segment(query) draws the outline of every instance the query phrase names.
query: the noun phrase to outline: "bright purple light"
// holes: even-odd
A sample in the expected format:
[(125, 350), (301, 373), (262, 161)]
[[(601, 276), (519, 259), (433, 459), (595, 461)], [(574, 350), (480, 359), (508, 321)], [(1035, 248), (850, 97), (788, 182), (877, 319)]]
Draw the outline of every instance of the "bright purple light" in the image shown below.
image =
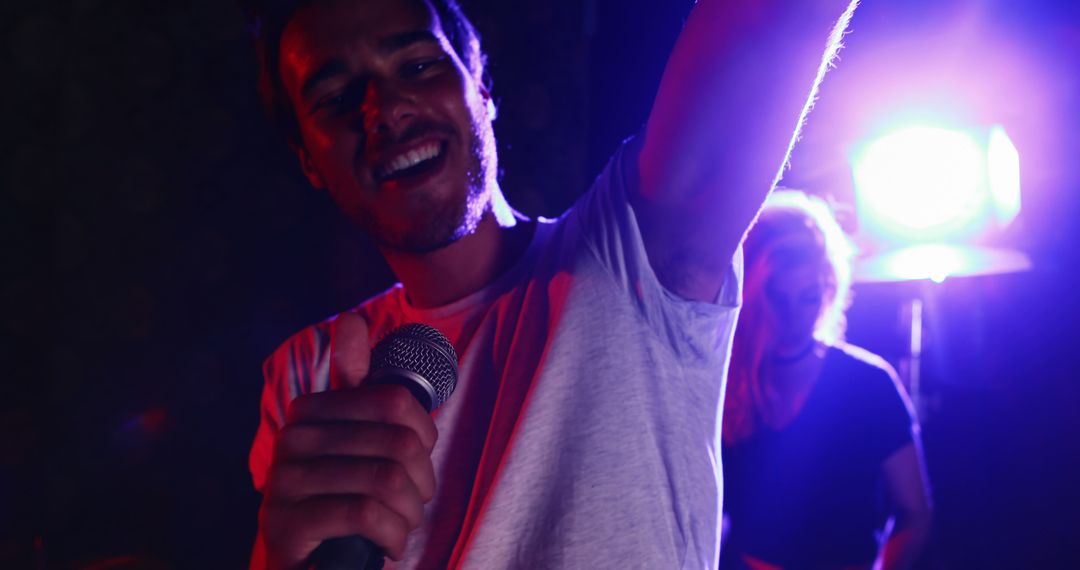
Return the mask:
[(1020, 158), (1017, 149), (1002, 127), (996, 126), (991, 130), (987, 149), (989, 177), (989, 187), (991, 199), (1000, 225), (1005, 227), (1014, 220), (1019, 213), (1021, 208), (1020, 173)]
[(988, 132), (956, 130), (927, 125), (913, 125), (897, 129), (862, 146), (854, 155), (853, 166), (857, 206), (862, 224), (869, 232), (884, 240), (905, 243), (921, 243), (962, 240), (985, 231), (995, 217), (1003, 226), (1019, 213), (1019, 155), (1002, 128), (996, 127)]
[(950, 277), (986, 275), (1024, 271), (1030, 269), (1031, 261), (1024, 253), (1015, 250), (970, 246), (935, 244), (922, 244), (896, 249), (859, 262), (856, 268), (854, 278), (861, 282), (892, 282), (900, 280), (918, 280), (927, 279), (939, 283)]

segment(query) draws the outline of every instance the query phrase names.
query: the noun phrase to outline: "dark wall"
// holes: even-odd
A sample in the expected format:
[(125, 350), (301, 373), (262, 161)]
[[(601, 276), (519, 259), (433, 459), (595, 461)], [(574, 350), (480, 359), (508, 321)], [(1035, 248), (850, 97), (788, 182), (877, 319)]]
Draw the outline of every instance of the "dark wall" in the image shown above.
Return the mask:
[[(83, 1), (0, 7), (8, 66), (3, 147), (5, 254), (13, 275), (5, 282), (7, 357), (14, 382), (1, 404), (0, 567), (28, 567), (34, 558), (56, 568), (134, 554), (180, 567), (237, 567), (247, 560), (258, 501), (246, 470), (246, 453), (257, 422), (261, 359), (297, 329), (355, 304), (394, 281), (368, 241), (338, 215), (324, 194), (307, 187), (290, 153), (257, 111), (254, 60), (238, 10), (232, 4), (206, 0), (180, 3)], [(597, 38), (628, 32), (597, 22), (612, 7), (578, 1), (513, 3), (480, 0), (469, 3), (490, 54), (500, 115), (497, 122), (504, 186), (513, 203), (529, 215), (557, 215), (575, 199), (604, 161), (589, 145), (600, 135), (608, 148), (644, 121), (652, 76), (621, 74), (599, 83), (590, 76)], [(590, 130), (596, 94), (617, 89), (642, 94), (628, 111), (604, 119), (618, 134)], [(671, 15), (653, 38), (675, 38), (681, 11), (652, 2)], [(633, 71), (632, 61), (623, 57), (619, 70)]]
[[(0, 567), (67, 567), (128, 554), (174, 567), (238, 567), (246, 561), (258, 503), (246, 470), (246, 451), (256, 426), (261, 360), (287, 336), (388, 286), (393, 279), (366, 239), (340, 218), (324, 195), (306, 186), (292, 157), (258, 113), (253, 60), (238, 12), (230, 3), (202, 0), (180, 3), (74, 0), (64, 3), (6, 3), (0, 9), (5, 68), (0, 163), (5, 274), (4, 355), (11, 381), (0, 404)], [(1075, 307), (1074, 199), (1061, 198), (1060, 207), (1041, 205), (1026, 223), (1042, 230), (1033, 246), (1046, 271), (970, 284), (945, 283), (935, 336), (954, 341), (928, 358), (941, 362), (927, 380), (942, 402), (925, 428), (942, 520), (936, 557), (950, 568), (989, 567), (1037, 552), (1061, 562), (1076, 519), (1063, 505), (1077, 504), (1073, 481), (1076, 389), (1070, 371)], [(497, 125), (504, 186), (511, 202), (530, 215), (558, 215), (587, 186), (619, 139), (641, 128), (667, 54), (689, 2), (592, 0), (507, 2), (475, 0), (464, 3), (474, 15), (490, 54), (500, 114)], [(867, 291), (852, 311), (852, 337), (895, 358), (893, 317), (906, 291)], [(1057, 34), (1030, 34), (1045, 50), (1076, 54), (1079, 20), (1066, 4), (1046, 2), (1000, 15), (1025, 31), (1052, 25)], [(896, 35), (919, 15), (882, 3), (862, 17), (866, 30)], [(1076, 194), (1076, 166), (1054, 163), (1060, 171), (1035, 186), (1054, 196)], [(1061, 120), (1076, 126), (1076, 86), (1062, 96)], [(806, 135), (816, 149), (835, 149), (824, 122)], [(814, 153), (788, 175), (812, 188)], [(819, 111), (827, 118), (830, 112), (826, 90)], [(976, 354), (955, 362), (950, 354)]]

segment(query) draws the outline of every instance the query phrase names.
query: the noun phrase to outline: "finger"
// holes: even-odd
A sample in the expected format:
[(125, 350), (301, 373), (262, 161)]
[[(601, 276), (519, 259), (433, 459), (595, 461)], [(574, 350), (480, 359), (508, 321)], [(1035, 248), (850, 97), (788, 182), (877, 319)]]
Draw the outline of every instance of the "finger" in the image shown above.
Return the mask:
[(394, 560), (400, 559), (403, 554), (409, 530), (407, 522), (401, 515), (372, 497), (362, 496), (341, 495), (312, 497), (301, 502), (268, 508), (264, 511), (263, 532), (267, 548), (282, 568), (300, 567), (324, 540), (339, 537), (358, 535), (370, 540)]
[(356, 457), (385, 458), (402, 464), (425, 502), (433, 497), (435, 486), (434, 470), (429, 452), (412, 429), (394, 424), (366, 422), (333, 422), (329, 423), (288, 423), (277, 435), (274, 453), (281, 461), (292, 462), (321, 457)]
[(325, 457), (298, 462), (286, 462), (275, 465), (269, 476), (267, 497), (271, 504), (283, 503), (298, 503), (315, 497), (344, 495), (372, 497), (404, 518), (407, 522), (409, 530), (419, 527), (423, 520), (423, 501), (417, 488), (402, 464), (385, 459), (341, 457)]
[(335, 389), (359, 386), (368, 373), (370, 361), (369, 329), (364, 317), (352, 312), (346, 312), (339, 315), (331, 324), (331, 384)]
[(294, 399), (289, 406), (286, 423), (349, 421), (364, 421), (396, 424), (413, 429), (428, 452), (434, 447), (438, 432), (430, 415), (405, 387), (394, 385), (370, 385), (351, 389), (307, 394)]

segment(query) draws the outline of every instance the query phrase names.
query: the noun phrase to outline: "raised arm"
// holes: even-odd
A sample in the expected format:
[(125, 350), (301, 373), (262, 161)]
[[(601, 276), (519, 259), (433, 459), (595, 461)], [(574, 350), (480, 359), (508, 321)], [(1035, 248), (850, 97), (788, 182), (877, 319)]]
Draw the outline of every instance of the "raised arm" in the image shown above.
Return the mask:
[(716, 298), (725, 272), (743, 236), (779, 175), (820, 82), (835, 54), (858, 0), (701, 0), (693, 10), (667, 64), (648, 122), (639, 159), (640, 194), (631, 198), (652, 267), (665, 287), (684, 298), (708, 301)]

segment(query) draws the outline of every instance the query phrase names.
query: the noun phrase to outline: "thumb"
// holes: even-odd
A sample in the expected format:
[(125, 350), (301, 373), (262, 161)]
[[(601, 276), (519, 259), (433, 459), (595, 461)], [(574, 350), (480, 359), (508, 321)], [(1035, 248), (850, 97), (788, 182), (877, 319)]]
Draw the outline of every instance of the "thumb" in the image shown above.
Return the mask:
[(330, 380), (332, 389), (358, 387), (368, 373), (370, 361), (369, 333), (367, 323), (363, 317), (353, 312), (341, 313), (331, 324), (331, 359)]

